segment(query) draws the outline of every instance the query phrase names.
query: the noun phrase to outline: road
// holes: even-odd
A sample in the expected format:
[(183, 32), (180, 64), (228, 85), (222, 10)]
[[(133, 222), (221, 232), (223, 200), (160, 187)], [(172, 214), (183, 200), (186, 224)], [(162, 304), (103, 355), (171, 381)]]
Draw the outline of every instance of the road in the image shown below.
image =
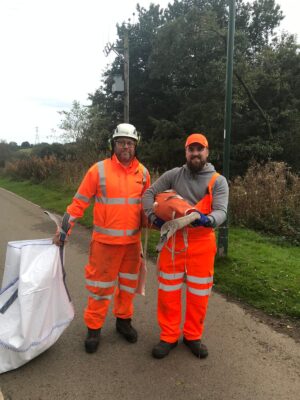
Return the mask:
[[(151, 354), (152, 346), (158, 341), (159, 331), (156, 321), (156, 292), (157, 288), (155, 266), (148, 262), (147, 292), (145, 297), (139, 296), (135, 298), (135, 310), (134, 325), (139, 331), (139, 341), (135, 344), (129, 344), (116, 333), (114, 319), (110, 310), (102, 335), (101, 344), (96, 354), (86, 354), (83, 347), (83, 342), (86, 332), (82, 316), (86, 300), (86, 290), (84, 286), (84, 266), (87, 260), (90, 231), (77, 225), (66, 248), (66, 260), (67, 282), (75, 309), (75, 319), (55, 344), (49, 350), (19, 369), (0, 375), (0, 395), (6, 400), (74, 400), (79, 399), (102, 400), (148, 400), (180, 399), (199, 400), (300, 400), (300, 346), (291, 338), (276, 332), (250, 315), (237, 305), (229, 302), (215, 292), (211, 296), (203, 341), (208, 345), (209, 357), (202, 361), (193, 356), (182, 343), (166, 358), (161, 360), (152, 359)], [(7, 191), (0, 189), (1, 230), (0, 235), (0, 276), (2, 280), (7, 241), (13, 240), (34, 239), (51, 237), (56, 227), (43, 213), (41, 208)]]

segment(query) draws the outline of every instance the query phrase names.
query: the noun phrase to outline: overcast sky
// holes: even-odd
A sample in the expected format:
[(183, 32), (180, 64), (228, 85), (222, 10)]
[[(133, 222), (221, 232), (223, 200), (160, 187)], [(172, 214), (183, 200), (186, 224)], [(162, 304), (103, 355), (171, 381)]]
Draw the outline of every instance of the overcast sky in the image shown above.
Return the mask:
[[(146, 7), (152, 2), (165, 8), (170, 0), (58, 0), (0, 0), (0, 52), (1, 56), (0, 71), (0, 140), (14, 141), (21, 145), (24, 140), (34, 144), (43, 141), (52, 142), (53, 135), (58, 135), (58, 125), (61, 118), (57, 111), (70, 109), (73, 101), (78, 100), (83, 105), (88, 103), (88, 93), (93, 93), (100, 85), (102, 71), (113, 59), (113, 55), (106, 58), (102, 52), (107, 41), (113, 42), (116, 37), (116, 24), (132, 17), (137, 2)], [(282, 28), (298, 35), (298, 41), (300, 41), (300, 26), (299, 22), (300, 8), (300, 0), (277, 0), (286, 16), (282, 24)]]

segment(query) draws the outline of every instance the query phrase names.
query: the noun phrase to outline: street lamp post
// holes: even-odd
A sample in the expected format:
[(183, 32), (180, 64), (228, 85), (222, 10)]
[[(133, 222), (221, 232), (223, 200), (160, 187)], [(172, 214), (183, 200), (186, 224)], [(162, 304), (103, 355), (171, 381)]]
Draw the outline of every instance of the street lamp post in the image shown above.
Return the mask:
[[(232, 100), (232, 87), (233, 65), (234, 38), (235, 28), (235, 0), (229, 0), (229, 18), (227, 40), (227, 51), (226, 74), (226, 91), (225, 108), (224, 131), (224, 141), (223, 164), (223, 175), (229, 180), (230, 146), (231, 126)], [(228, 220), (219, 228), (218, 243), (218, 256), (226, 256), (228, 252)]]
[(124, 69), (124, 122), (128, 123), (129, 121), (129, 31), (128, 27), (125, 27), (124, 31), (124, 35), (123, 48), (119, 48), (114, 45), (115, 44), (107, 43), (104, 49), (104, 52), (107, 57), (111, 50), (113, 50), (118, 56), (123, 55)]

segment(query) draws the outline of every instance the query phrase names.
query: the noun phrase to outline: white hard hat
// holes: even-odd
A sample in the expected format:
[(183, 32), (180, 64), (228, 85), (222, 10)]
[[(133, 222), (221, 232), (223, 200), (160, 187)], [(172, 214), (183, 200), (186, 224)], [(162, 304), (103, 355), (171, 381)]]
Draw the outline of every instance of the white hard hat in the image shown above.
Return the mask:
[(138, 143), (139, 139), (139, 136), (135, 126), (132, 125), (127, 123), (122, 123), (118, 125), (114, 131), (113, 136), (112, 134), (112, 139), (114, 139), (118, 137), (126, 137), (131, 138), (137, 141)]

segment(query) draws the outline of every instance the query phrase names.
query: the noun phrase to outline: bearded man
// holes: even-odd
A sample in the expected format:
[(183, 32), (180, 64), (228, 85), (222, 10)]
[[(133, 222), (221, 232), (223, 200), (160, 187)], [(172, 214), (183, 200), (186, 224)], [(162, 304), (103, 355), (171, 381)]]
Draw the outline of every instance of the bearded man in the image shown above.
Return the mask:
[[(225, 177), (217, 173), (213, 165), (207, 162), (209, 152), (207, 139), (203, 134), (194, 133), (187, 137), (185, 145), (186, 164), (166, 172), (151, 186), (145, 192), (142, 199), (144, 210), (150, 222), (160, 228), (164, 222), (154, 214), (153, 205), (156, 195), (167, 190), (173, 190), (186, 200), (191, 206), (199, 212), (199, 217), (190, 227), (179, 230), (165, 245), (162, 250), (158, 262), (159, 273), (158, 306), (158, 322), (161, 330), (160, 341), (152, 350), (153, 357), (162, 358), (168, 355), (171, 350), (177, 346), (181, 333), (183, 333), (183, 342), (197, 358), (205, 358), (208, 354), (207, 347), (201, 342), (209, 296), (213, 285), (214, 261), (216, 250), (216, 243), (214, 229), (225, 221), (227, 216), (228, 194), (228, 185)], [(184, 282), (186, 283), (186, 309), (183, 329), (181, 329), (182, 308), (181, 301)]]

